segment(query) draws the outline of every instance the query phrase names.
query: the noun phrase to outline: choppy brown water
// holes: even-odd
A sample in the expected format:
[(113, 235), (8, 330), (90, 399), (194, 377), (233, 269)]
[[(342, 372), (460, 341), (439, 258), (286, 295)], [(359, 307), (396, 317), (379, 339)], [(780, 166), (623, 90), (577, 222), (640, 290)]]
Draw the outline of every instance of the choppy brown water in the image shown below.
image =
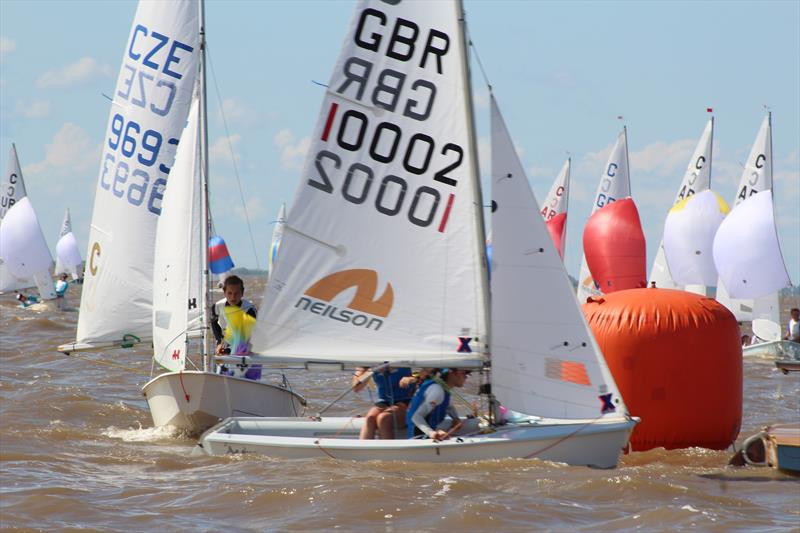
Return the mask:
[[(359, 464), (331, 460), (291, 461), (249, 456), (217, 458), (194, 455), (194, 440), (155, 430), (140, 389), (150, 375), (150, 352), (144, 348), (106, 354), (118, 367), (59, 354), (54, 346), (73, 339), (78, 313), (41, 313), (18, 309), (10, 296), (0, 297), (0, 528), (135, 530), (206, 530), (224, 528), (235, 530), (451, 530), (456, 531), (669, 529), (673, 528), (783, 530), (800, 530), (800, 480), (766, 469), (728, 467), (731, 451), (718, 452), (698, 448), (678, 451), (657, 450), (625, 456), (616, 470), (596, 470), (532, 460), (506, 460), (438, 466), (396, 462)], [(771, 361), (746, 360), (744, 417), (739, 442), (768, 423), (800, 420), (800, 377), (777, 373)], [(289, 372), (289, 378), (309, 399), (314, 412), (346, 386), (348, 375)], [(368, 405), (365, 397), (347, 397), (338, 413), (358, 413)], [(72, 286), (68, 304), (78, 307), (78, 292)], [(261, 292), (257, 282), (247, 280), (250, 295)]]

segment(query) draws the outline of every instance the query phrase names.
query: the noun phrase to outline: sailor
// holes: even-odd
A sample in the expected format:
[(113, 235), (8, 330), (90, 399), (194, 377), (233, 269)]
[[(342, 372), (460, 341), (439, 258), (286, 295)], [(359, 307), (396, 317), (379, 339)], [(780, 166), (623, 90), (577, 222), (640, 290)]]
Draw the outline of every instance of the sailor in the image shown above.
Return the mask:
[(792, 308), (790, 311), (790, 319), (788, 323), (787, 330), (787, 334), (783, 339), (795, 342), (800, 343), (800, 308)]
[[(409, 438), (424, 435), (434, 440), (446, 440), (462, 426), (458, 413), (450, 403), (450, 390), (455, 387), (463, 387), (470, 372), (466, 370), (445, 368), (440, 371), (439, 376), (433, 376), (424, 381), (415, 394), (408, 409), (406, 417)], [(447, 414), (452, 418), (453, 424), (448, 431), (437, 429), (439, 425), (444, 419)]]
[(59, 277), (58, 281), (55, 284), (55, 290), (57, 298), (64, 298), (66, 293), (69, 286), (67, 281), (68, 277), (66, 273), (62, 273)]
[[(413, 381), (409, 382), (406, 378), (412, 377), (411, 368), (391, 368), (387, 366), (373, 372), (371, 378), (377, 388), (377, 400), (367, 413), (360, 434), (360, 440), (374, 439), (376, 430), (380, 439), (395, 439), (395, 427), (400, 428), (405, 426), (407, 408), (410, 403), (414, 393)], [(353, 390), (358, 392), (366, 387), (367, 383), (358, 379), (369, 369), (363, 368), (357, 368), (353, 377)]]
[(26, 295), (15, 290), (15, 297), (20, 303), (21, 307), (27, 307), (32, 304), (38, 303), (38, 298), (33, 295)]
[[(254, 304), (248, 300), (243, 299), (244, 289), (244, 284), (242, 279), (235, 275), (231, 275), (226, 278), (223, 286), (225, 297), (219, 300), (212, 309), (211, 320), (211, 327), (217, 343), (216, 353), (220, 355), (224, 354), (245, 355), (250, 353), (250, 336), (255, 325), (257, 310)], [(261, 376), (261, 365), (252, 365), (243, 372), (246, 378), (258, 380)], [(223, 372), (232, 375), (237, 375), (236, 371), (231, 372), (223, 366)]]

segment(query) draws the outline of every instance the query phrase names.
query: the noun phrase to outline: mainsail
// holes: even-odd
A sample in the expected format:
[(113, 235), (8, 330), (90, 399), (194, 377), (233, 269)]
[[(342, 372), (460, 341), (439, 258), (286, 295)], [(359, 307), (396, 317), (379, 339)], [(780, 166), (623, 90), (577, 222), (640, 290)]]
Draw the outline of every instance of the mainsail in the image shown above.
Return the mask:
[(76, 338), (80, 344), (119, 340), (127, 334), (149, 337), (151, 333), (154, 247), (157, 221), (162, 209), (162, 199), (180, 135), (186, 121), (198, 67), (199, 45), (198, 1), (179, 0), (167, 2), (140, 2), (125, 50), (111, 108), (102, 154), (86, 257), (87, 265)]
[[(691, 158), (672, 206), (693, 195), (711, 188), (711, 173), (714, 118), (711, 117), (706, 126)], [(659, 245), (650, 275), (650, 281), (656, 282), (656, 287), (660, 288), (681, 289), (685, 285), (675, 281), (674, 276), (670, 273), (665, 256), (663, 239)], [(705, 293), (705, 287), (691, 287), (692, 291)], [(704, 228), (698, 227), (697, 231), (703, 231)], [(714, 280), (710, 285), (716, 285)]]
[(382, 2), (359, 2), (323, 102), (300, 183), (288, 216), (281, 245), (280, 258), (269, 281), (253, 339), (253, 351), (279, 360), (332, 361), (351, 364), (393, 361), (422, 366), (480, 366), (483, 361), (487, 330), (487, 279), (481, 211), (464, 39), (455, 2)]
[[(620, 199), (631, 195), (628, 157), (627, 136), (627, 131), (624, 127), (612, 149), (601, 178), (593, 204), (592, 215), (598, 210)], [(577, 293), (578, 302), (584, 303), (589, 296), (599, 296), (601, 292), (592, 277), (585, 257), (583, 256), (579, 273)]]
[(595, 418), (600, 415), (600, 396), (609, 394), (610, 401), (621, 414), (626, 410), (618, 390), (576, 300), (572, 296), (572, 287), (562, 262), (542, 219), (535, 216), (538, 206), (497, 105), (492, 96), (492, 177), (494, 270), (492, 284), (492, 390), (502, 404), (516, 411), (557, 418)]
[[(772, 155), (771, 113), (767, 113), (760, 127), (744, 168), (735, 196), (731, 213), (745, 200), (756, 194), (773, 188)], [(779, 300), (777, 292), (767, 294), (755, 299), (751, 298), (733, 298), (724, 283), (721, 279), (717, 285), (716, 299), (734, 313), (738, 321), (749, 321), (759, 318), (768, 319), (780, 324)], [(717, 265), (718, 271), (721, 265)]]
[(569, 157), (565, 162), (550, 190), (540, 212), (546, 222), (546, 227), (563, 262), (564, 252), (566, 245), (566, 230), (569, 189), (571, 159)]
[(35, 212), (29, 198), (25, 196), (15, 203), (8, 211), (0, 224), (0, 256), (4, 257), (5, 266), (13, 277), (20, 278), (34, 278), (42, 299), (49, 299), (56, 298), (50, 272), (53, 264), (53, 260)]
[(200, 162), (198, 128), (199, 101), (195, 98), (190, 111), (187, 126), (183, 132), (170, 175), (170, 184), (164, 195), (161, 214), (157, 228), (155, 244), (152, 314), (154, 359), (157, 363), (171, 371), (183, 370), (185, 364), (189, 311), (200, 307), (199, 288), (192, 286), (192, 279), (199, 281), (200, 266), (197, 251), (204, 248), (201, 243)]
[[(0, 185), (0, 223), (1, 223), (9, 209), (17, 202), (27, 195), (15, 145), (12, 142), (9, 158), (7, 170)], [(30, 278), (19, 278), (13, 275), (9, 270), (1, 255), (0, 258), (0, 294), (34, 286), (34, 281)]]

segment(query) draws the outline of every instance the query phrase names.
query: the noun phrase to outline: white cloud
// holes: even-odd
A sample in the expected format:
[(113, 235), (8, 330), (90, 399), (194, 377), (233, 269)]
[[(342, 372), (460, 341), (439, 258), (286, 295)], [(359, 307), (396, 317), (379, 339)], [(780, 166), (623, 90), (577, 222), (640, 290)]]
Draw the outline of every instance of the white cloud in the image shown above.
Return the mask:
[(297, 171), (301, 170), (304, 161), (310, 147), (311, 141), (310, 136), (305, 137), (296, 142), (293, 134), (287, 129), (283, 129), (276, 134), (274, 138), (274, 142), (281, 150), (280, 156), (282, 167), (286, 170), (293, 171)]
[[(241, 204), (241, 202), (236, 202), (235, 205), (234, 212), (239, 219), (247, 222), (248, 216), (251, 223), (257, 219), (264, 216), (266, 214), (266, 210), (262, 203), (260, 198), (255, 196), (247, 200), (244, 208)], [(247, 218), (245, 215), (245, 208), (246, 210)]]
[(636, 172), (651, 173), (663, 176), (677, 174), (687, 166), (697, 141), (688, 139), (671, 142), (658, 141), (648, 145), (641, 150), (630, 153), (631, 172), (634, 176)]
[(40, 76), (36, 83), (36, 88), (42, 88), (65, 87), (83, 83), (95, 77), (112, 75), (109, 66), (99, 65), (95, 59), (90, 57), (84, 57), (76, 62), (57, 69), (53, 69), (46, 72)]
[(4, 61), (6, 57), (16, 50), (16, 42), (12, 39), (4, 36), (0, 36), (0, 62)]
[(239, 146), (241, 139), (241, 135), (237, 134), (234, 134), (229, 137), (222, 137), (213, 142), (209, 148), (209, 152), (210, 160), (215, 161), (224, 161), (230, 164), (231, 162), (231, 149), (233, 149), (233, 157), (235, 157), (238, 163), (239, 156), (235, 149)]
[(33, 163), (24, 167), (23, 171), (26, 176), (41, 176), (50, 178), (59, 177), (73, 173), (84, 173), (98, 166), (100, 158), (100, 145), (93, 146), (89, 136), (78, 126), (71, 123), (65, 123), (46, 147), (45, 160)]
[(44, 118), (50, 116), (51, 105), (49, 101), (39, 100), (29, 102), (25, 101), (18, 101), (15, 108), (15, 113), (26, 118)]

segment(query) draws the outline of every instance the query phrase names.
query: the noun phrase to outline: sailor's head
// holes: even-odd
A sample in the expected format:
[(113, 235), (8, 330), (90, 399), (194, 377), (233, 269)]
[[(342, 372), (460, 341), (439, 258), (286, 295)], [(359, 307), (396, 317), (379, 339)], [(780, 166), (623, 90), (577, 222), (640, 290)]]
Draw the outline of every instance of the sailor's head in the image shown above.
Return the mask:
[(242, 299), (244, 292), (244, 284), (242, 279), (234, 274), (225, 278), (223, 288), (226, 300), (228, 304), (237, 306), (241, 304)]
[(800, 320), (800, 308), (792, 308), (790, 311), (790, 315), (792, 319), (796, 320)]
[(59, 277), (60, 280), (65, 281), (67, 280), (68, 276), (66, 273), (61, 273)]
[(463, 387), (467, 378), (471, 372), (471, 370), (452, 368), (444, 368), (439, 371), (441, 376), (449, 386), (459, 387)]

